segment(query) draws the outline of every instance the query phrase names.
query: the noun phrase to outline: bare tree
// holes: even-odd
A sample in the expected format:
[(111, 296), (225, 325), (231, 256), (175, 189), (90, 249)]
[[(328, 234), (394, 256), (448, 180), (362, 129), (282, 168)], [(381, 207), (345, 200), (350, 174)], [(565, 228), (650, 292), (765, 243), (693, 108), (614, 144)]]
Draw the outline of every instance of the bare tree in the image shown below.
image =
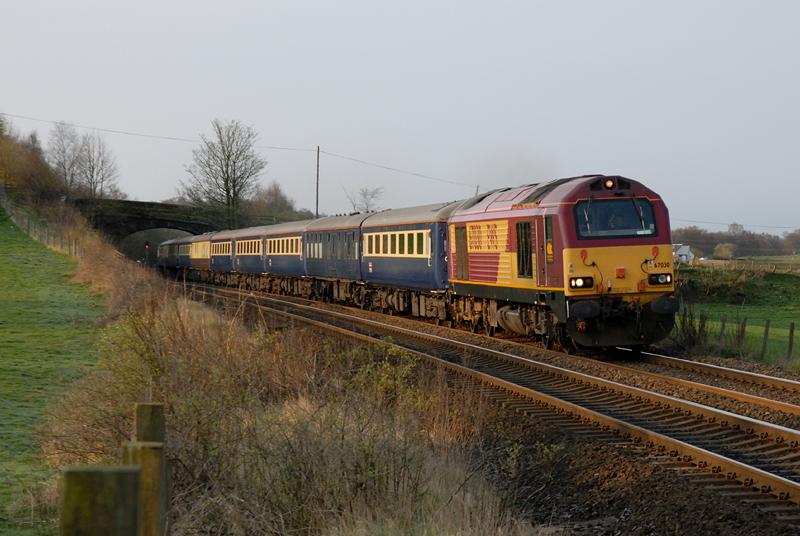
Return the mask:
[(67, 198), (72, 195), (80, 179), (81, 139), (74, 127), (62, 122), (58, 122), (50, 133), (47, 152), (46, 151), (47, 160), (54, 169), (58, 177), (63, 182)]
[(253, 127), (246, 126), (235, 120), (226, 122), (214, 118), (212, 122), (213, 135), (209, 138), (201, 134), (201, 146), (193, 150), (193, 163), (185, 168), (192, 178), (188, 183), (181, 183), (180, 194), (187, 198), (196, 206), (217, 209), (223, 212), (226, 225), (232, 228), (238, 227), (242, 202), (253, 193), (259, 176), (268, 163), (256, 153), (254, 145), (257, 139), (257, 133)]
[(345, 190), (345, 193), (352, 206), (354, 212), (367, 212), (379, 210), (378, 203), (384, 191), (383, 187), (370, 188), (366, 187), (362, 187), (357, 193), (352, 193)]
[(118, 170), (115, 158), (107, 147), (103, 139), (96, 135), (85, 134), (81, 139), (80, 155), (78, 167), (78, 175), (81, 186), (85, 188), (90, 199), (100, 199), (112, 197), (119, 197), (121, 193), (116, 183), (118, 175)]

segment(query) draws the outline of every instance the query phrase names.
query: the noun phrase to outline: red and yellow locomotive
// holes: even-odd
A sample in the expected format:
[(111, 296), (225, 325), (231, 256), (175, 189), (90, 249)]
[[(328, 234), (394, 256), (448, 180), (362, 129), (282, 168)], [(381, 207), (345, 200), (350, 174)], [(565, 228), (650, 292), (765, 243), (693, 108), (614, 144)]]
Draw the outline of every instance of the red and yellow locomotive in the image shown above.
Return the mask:
[(676, 307), (668, 210), (659, 196), (637, 181), (618, 176), (589, 175), (500, 190), (466, 201), (448, 219), (449, 279), (456, 319), (483, 323), (489, 331), (499, 326), (506, 330), (528, 335), (539, 335), (547, 342), (594, 347), (621, 345), (635, 347), (655, 342), (667, 336), (673, 327)]

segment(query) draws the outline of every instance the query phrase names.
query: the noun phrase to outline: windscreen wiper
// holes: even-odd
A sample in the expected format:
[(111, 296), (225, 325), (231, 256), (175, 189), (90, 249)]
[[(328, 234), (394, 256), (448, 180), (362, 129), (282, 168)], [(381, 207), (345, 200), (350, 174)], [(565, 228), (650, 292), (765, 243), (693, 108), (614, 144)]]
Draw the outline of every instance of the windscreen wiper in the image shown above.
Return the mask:
[(589, 211), (591, 207), (592, 199), (592, 197), (589, 197), (587, 205), (583, 212), (584, 212), (584, 217), (587, 230), (587, 234), (591, 233), (591, 228), (589, 218)]
[(637, 215), (639, 216), (641, 227), (642, 230), (646, 230), (645, 225), (645, 220), (643, 214), (643, 210), (641, 206), (637, 201), (635, 197), (632, 197), (631, 199), (637, 211)]

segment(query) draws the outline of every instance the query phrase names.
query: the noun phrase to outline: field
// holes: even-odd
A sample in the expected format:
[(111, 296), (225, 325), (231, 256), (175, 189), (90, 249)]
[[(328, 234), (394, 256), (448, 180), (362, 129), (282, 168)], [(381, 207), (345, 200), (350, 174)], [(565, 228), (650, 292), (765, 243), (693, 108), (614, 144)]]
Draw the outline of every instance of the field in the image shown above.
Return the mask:
[(42, 422), (50, 400), (95, 362), (94, 344), (98, 331), (96, 321), (103, 312), (101, 300), (84, 287), (68, 282), (76, 264), (72, 259), (49, 250), (27, 237), (0, 210), (0, 368), (0, 391), (2, 398), (0, 405), (0, 534), (36, 534), (36, 530), (16, 528), (9, 521), (8, 507), (26, 493), (25, 489), (43, 477), (46, 470), (39, 459), (35, 436), (36, 427)]
[[(785, 259), (789, 257), (761, 257), (749, 259), (750, 265), (734, 264), (710, 267), (681, 268), (677, 276), (683, 284), (680, 293), (684, 305), (689, 304), (695, 317), (705, 316), (709, 343), (730, 355), (739, 355), (761, 359), (761, 355), (766, 322), (770, 323), (767, 350), (763, 360), (769, 363), (776, 363), (795, 368), (800, 366), (799, 333), (795, 333), (795, 345), (790, 359), (788, 355), (790, 325), (794, 323), (800, 332), (800, 276), (761, 268), (778, 259)], [(738, 348), (737, 340), (739, 327), (746, 318), (745, 340), (742, 349)], [(723, 318), (725, 323), (725, 330), (722, 334)]]

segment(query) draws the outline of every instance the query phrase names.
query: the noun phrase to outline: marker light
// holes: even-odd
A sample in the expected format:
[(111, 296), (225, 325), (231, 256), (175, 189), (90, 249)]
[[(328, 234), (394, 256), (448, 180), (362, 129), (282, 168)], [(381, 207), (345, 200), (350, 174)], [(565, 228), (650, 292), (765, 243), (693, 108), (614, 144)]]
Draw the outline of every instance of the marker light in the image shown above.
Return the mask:
[(615, 184), (613, 179), (609, 179), (611, 178), (605, 180), (604, 185), (606, 189), (613, 189)]

